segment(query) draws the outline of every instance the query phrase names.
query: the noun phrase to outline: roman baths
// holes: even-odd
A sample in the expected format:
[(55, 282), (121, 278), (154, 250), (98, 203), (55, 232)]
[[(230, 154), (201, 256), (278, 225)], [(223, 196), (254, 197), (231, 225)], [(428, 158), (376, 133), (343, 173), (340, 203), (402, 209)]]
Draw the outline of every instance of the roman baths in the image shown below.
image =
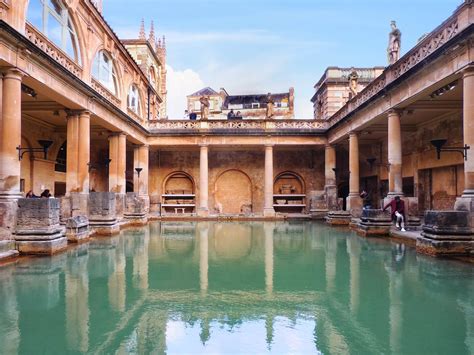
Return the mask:
[[(402, 33), (394, 20), (388, 29), (387, 63), (370, 67), (329, 66), (323, 73), (305, 73), (315, 78), (312, 97), (301, 98), (291, 84), (275, 92), (251, 88), (249, 94), (205, 85), (185, 91), (185, 117), (174, 117), (169, 58), (170, 40), (142, 20), (131, 37), (121, 39), (107, 20), (101, 0), (0, 0), (0, 354), (33, 353), (416, 353), (474, 354), (474, 1), (461, 0), (436, 28), (401, 53)], [(313, 117), (299, 117), (294, 98), (312, 102)]]

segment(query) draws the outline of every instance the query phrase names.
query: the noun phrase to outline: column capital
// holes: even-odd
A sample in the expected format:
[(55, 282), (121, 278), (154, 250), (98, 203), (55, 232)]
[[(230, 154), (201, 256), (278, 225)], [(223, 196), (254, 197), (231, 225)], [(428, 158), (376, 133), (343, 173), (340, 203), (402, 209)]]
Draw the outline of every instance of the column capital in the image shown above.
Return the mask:
[(5, 78), (17, 80), (20, 80), (21, 82), (22, 77), (26, 75), (23, 71), (18, 68), (14, 67), (10, 68), (9, 68), (2, 72), (4, 77)]
[(276, 145), (271, 143), (267, 143), (263, 145), (265, 146), (263, 147), (268, 148), (272, 148)]
[(66, 118), (68, 119), (70, 118), (77, 117), (81, 114), (81, 110), (67, 109), (65, 109), (66, 114)]
[(112, 132), (109, 134), (109, 138), (114, 137), (126, 136), (127, 135), (123, 132)]
[(387, 115), (390, 116), (396, 115), (400, 117), (402, 115), (402, 111), (404, 110), (393, 108), (392, 108), (387, 111)]
[(86, 110), (79, 110), (79, 116), (82, 117), (86, 116), (90, 117), (91, 113), (90, 111)]
[(352, 137), (357, 137), (359, 136), (359, 132), (355, 131), (350, 131), (349, 134), (349, 138)]
[(468, 77), (474, 76), (474, 65), (469, 65), (461, 71), (462, 75), (463, 80), (464, 79)]
[(208, 148), (209, 146), (209, 144), (207, 143), (200, 143), (198, 144), (200, 148)]
[(326, 145), (325, 143), (325, 149), (327, 150), (331, 149), (335, 149), (335, 146), (332, 144), (327, 143)]

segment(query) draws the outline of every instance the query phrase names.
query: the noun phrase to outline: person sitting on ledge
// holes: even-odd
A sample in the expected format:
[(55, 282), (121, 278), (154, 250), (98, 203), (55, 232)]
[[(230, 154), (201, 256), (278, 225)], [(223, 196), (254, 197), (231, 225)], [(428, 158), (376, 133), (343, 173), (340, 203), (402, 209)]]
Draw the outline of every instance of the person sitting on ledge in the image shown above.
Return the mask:
[(234, 119), (242, 119), (242, 115), (240, 111), (237, 111), (236, 115), (235, 115)]
[(232, 108), (227, 115), (227, 119), (230, 120), (235, 118), (235, 114)]
[(395, 198), (390, 201), (383, 209), (384, 212), (389, 206), (391, 209), (391, 215), (393, 221), (394, 219), (396, 227), (402, 231), (403, 232), (405, 232), (405, 210), (404, 201), (400, 199), (400, 197), (399, 196), (395, 196)]
[(30, 190), (26, 193), (25, 198), (36, 198), (39, 197), (35, 195), (32, 190)]
[(53, 196), (50, 194), (50, 190), (49, 189), (45, 189), (41, 194), (40, 197), (43, 198), (49, 198)]

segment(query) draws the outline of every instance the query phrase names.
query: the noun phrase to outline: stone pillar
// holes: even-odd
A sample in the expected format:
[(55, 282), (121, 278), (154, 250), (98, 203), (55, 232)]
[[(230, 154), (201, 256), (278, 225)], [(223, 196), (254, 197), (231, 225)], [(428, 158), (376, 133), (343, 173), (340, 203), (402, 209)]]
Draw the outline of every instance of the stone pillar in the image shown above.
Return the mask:
[[(148, 198), (148, 182), (149, 160), (149, 145), (141, 145), (135, 147), (134, 152), (134, 192), (138, 193), (140, 197)], [(137, 168), (141, 168), (140, 174), (137, 173)]]
[(208, 146), (203, 143), (200, 147), (200, 177), (199, 181), (200, 181), (199, 185), (200, 189), (199, 207), (198, 214), (201, 216), (207, 216), (209, 211), (208, 202)]
[(67, 144), (66, 148), (67, 150), (66, 173), (66, 195), (68, 195), (72, 192), (77, 192), (78, 188), (78, 152), (79, 122), (79, 117), (77, 111), (67, 111)]
[[(109, 139), (109, 157), (110, 161), (109, 170), (109, 191), (114, 192), (118, 194), (124, 194), (126, 189), (126, 179), (125, 175), (126, 171), (126, 135), (122, 133), (112, 135)], [(141, 173), (140, 177), (143, 175)]]
[(21, 88), (22, 74), (19, 70), (11, 69), (4, 74), (3, 80), (0, 80), (1, 93), (0, 100), (0, 259), (14, 256), (18, 254), (13, 245), (12, 238), (16, 224), (16, 216), (18, 207), (15, 201), (22, 196), (20, 188), (21, 165), (19, 160), (17, 147), (21, 145)]
[(397, 110), (390, 110), (388, 114), (388, 152), (389, 174), (389, 188), (388, 197), (403, 196), (402, 183), (402, 150), (401, 133), (400, 112)]
[(21, 165), (19, 160), (17, 147), (21, 145), (21, 85), (23, 73), (16, 69), (10, 69), (4, 74), (2, 92), (2, 113), (0, 121), (0, 198), (5, 199), (15, 199), (21, 197), (20, 185)]
[(89, 173), (90, 151), (90, 111), (83, 111), (79, 113), (78, 138), (78, 158), (77, 162), (78, 166), (78, 192), (85, 194), (89, 194)]
[(335, 170), (336, 166), (336, 151), (334, 146), (328, 144), (325, 148), (325, 190), (327, 207), (329, 211), (338, 209), (337, 194), (337, 190)]
[(265, 147), (265, 159), (264, 182), (264, 216), (271, 217), (275, 216), (275, 211), (273, 207), (273, 149), (273, 145), (267, 144)]
[[(474, 67), (471, 67), (463, 73), (463, 131), (464, 143), (471, 147), (467, 152), (467, 160), (464, 161), (464, 189), (462, 198), (457, 200), (456, 209), (459, 205), (460, 209), (467, 209), (472, 212), (474, 211), (474, 133), (474, 102), (472, 98), (474, 95)], [(460, 200), (464, 198), (464, 203)]]
[(362, 200), (359, 194), (359, 149), (358, 136), (356, 132), (351, 132), (349, 136), (349, 168), (350, 172), (349, 183), (349, 195), (347, 199), (347, 208), (355, 218), (356, 217), (360, 216), (362, 207)]
[(109, 137), (109, 157), (110, 161), (109, 168), (109, 192), (116, 192), (117, 205), (116, 203), (117, 213), (117, 217), (120, 218), (123, 216), (125, 207), (126, 176), (126, 135), (122, 133), (118, 133)]

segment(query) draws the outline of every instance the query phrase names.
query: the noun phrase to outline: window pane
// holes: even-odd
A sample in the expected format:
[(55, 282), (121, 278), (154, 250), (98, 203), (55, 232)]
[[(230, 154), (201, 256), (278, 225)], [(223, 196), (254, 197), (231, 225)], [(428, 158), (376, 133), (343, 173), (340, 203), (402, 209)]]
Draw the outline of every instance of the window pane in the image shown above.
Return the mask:
[(44, 31), (43, 24), (43, 6), (40, 0), (30, 0), (30, 3), (28, 8), (27, 19), (31, 24), (41, 31)]
[(68, 35), (66, 39), (66, 46), (65, 50), (68, 55), (72, 58), (74, 58), (77, 63), (78, 61), (78, 57), (76, 48), (75, 43), (75, 36), (70, 32), (68, 32)]
[(47, 34), (48, 38), (52, 40), (55, 44), (61, 48), (62, 48), (62, 27), (58, 20), (53, 16), (49, 13), (48, 19), (48, 23)]
[(58, 1), (56, 0), (49, 0), (48, 3), (50, 9), (59, 16), (61, 17), (62, 8)]

